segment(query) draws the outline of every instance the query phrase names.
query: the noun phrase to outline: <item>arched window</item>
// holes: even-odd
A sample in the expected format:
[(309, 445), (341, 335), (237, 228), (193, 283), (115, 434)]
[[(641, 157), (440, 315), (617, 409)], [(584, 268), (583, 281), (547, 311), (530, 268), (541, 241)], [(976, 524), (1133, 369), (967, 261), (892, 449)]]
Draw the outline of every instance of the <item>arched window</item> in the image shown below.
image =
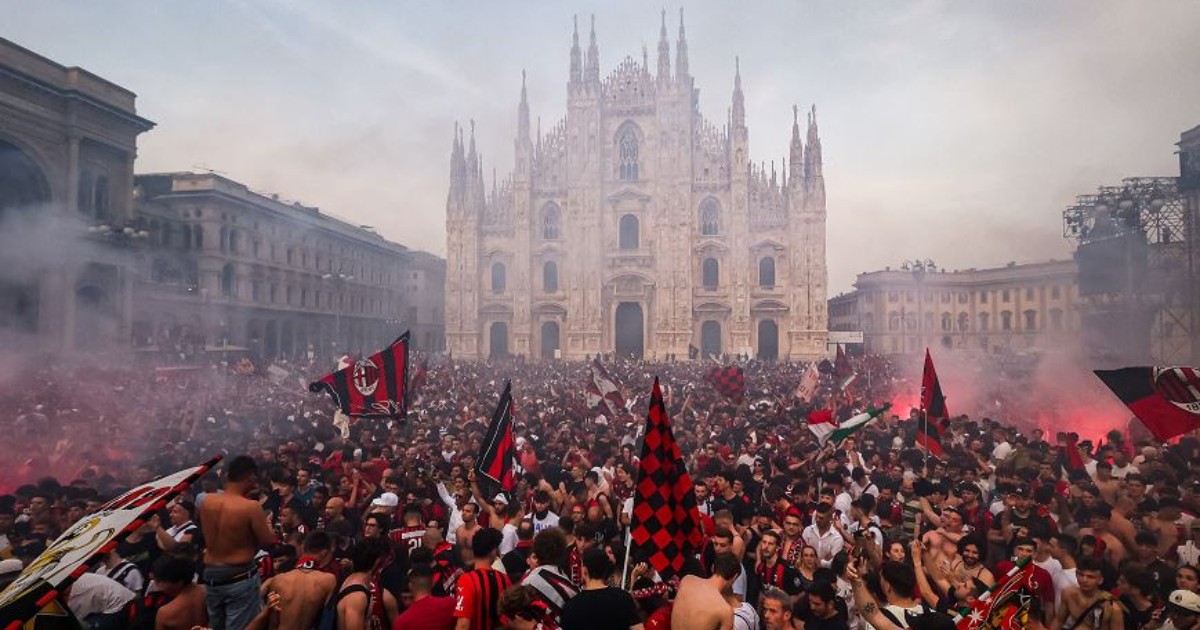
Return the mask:
[(625, 250), (638, 249), (639, 245), (639, 222), (637, 217), (628, 213), (620, 218), (619, 225), (619, 248)]
[(182, 245), (183, 249), (191, 249), (193, 242), (193, 234), (191, 226), (185, 224), (182, 228)]
[(1012, 329), (1012, 311), (1002, 311), (1001, 314), (1002, 326), (1002, 330), (1008, 331)]
[(874, 322), (872, 313), (865, 313), (862, 318), (861, 323), (863, 331), (869, 332), (874, 330)]
[(719, 266), (718, 261), (714, 258), (705, 258), (702, 263), (702, 285), (705, 289), (712, 290), (718, 288), (719, 284)]
[(941, 317), (941, 326), (943, 331), (951, 331), (953, 327), (953, 321), (951, 313), (943, 313)]
[(561, 212), (557, 204), (551, 203), (544, 207), (542, 217), (542, 238), (545, 240), (557, 240), (562, 238), (561, 227)]
[(717, 235), (719, 232), (720, 203), (715, 199), (710, 197), (704, 200), (700, 207), (700, 230), (701, 234), (706, 236)]
[(195, 225), (193, 234), (194, 240), (194, 248), (200, 250), (198, 249), (203, 249), (204, 245), (203, 232), (203, 225)]
[(775, 286), (775, 260), (771, 257), (763, 257), (759, 262), (759, 286), (765, 288), (770, 288)]
[(985, 332), (989, 330), (989, 313), (979, 313), (979, 330)]
[(93, 197), (93, 209), (94, 216), (98, 219), (108, 219), (110, 210), (109, 205), (110, 191), (110, 187), (108, 178), (104, 176), (99, 176), (95, 183)]
[(506, 286), (506, 269), (504, 264), (500, 262), (495, 262), (491, 268), (491, 287), (493, 293), (504, 293)]
[(239, 233), (236, 229), (230, 231), (229, 236), (229, 253), (237, 255), (239, 252)]
[(639, 142), (636, 128), (631, 124), (626, 124), (618, 133), (617, 141), (619, 158), (618, 165), (618, 176), (621, 181), (635, 181), (639, 179)]
[(958, 328), (959, 332), (967, 332), (969, 328), (969, 317), (967, 313), (960, 313), (958, 316)]
[(1033, 309), (1024, 311), (1023, 315), (1024, 317), (1024, 329), (1028, 331), (1034, 331), (1037, 327), (1037, 312)]
[(224, 253), (228, 251), (229, 238), (228, 229), (223, 226), (219, 230), (219, 247), (220, 251)]
[(227, 264), (223, 267), (220, 279), (220, 292), (223, 297), (234, 297), (235, 293), (235, 272), (233, 264)]
[(888, 313), (888, 331), (895, 332), (900, 330), (900, 316), (897, 312), (893, 311)]
[(546, 293), (558, 292), (558, 274), (556, 261), (547, 261), (543, 267), (543, 288)]

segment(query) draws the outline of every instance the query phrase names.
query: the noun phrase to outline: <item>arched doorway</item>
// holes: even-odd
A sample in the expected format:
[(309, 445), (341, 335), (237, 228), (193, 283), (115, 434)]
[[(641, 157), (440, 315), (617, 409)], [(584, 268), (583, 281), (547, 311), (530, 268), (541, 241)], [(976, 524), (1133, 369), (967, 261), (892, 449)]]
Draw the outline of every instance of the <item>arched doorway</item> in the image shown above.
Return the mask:
[(10, 212), (31, 210), (50, 201), (49, 189), (44, 174), (31, 157), (19, 148), (7, 142), (0, 141), (0, 219)]
[(642, 358), (644, 354), (644, 321), (642, 308), (640, 304), (635, 302), (621, 302), (616, 309), (614, 326), (615, 340), (615, 352), (620, 356), (625, 357)]
[[(50, 202), (49, 188), (42, 170), (31, 157), (15, 145), (0, 141), (0, 221), (5, 221), (11, 217), (31, 213)], [(21, 279), (14, 277), (0, 279), (0, 329), (20, 334), (34, 334), (38, 331), (40, 293), (38, 282), (28, 277)], [(15, 229), (10, 225), (6, 225), (6, 229)]]
[(560, 347), (560, 329), (558, 323), (552, 321), (550, 322), (544, 322), (541, 327), (541, 356), (545, 359), (552, 359), (556, 358), (555, 353)]
[(76, 308), (75, 327), (75, 347), (82, 350), (96, 348), (102, 340), (111, 339), (113, 335), (115, 324), (112, 305), (107, 292), (99, 286), (89, 284), (77, 288), (75, 299)]
[(778, 338), (778, 327), (775, 321), (767, 319), (759, 321), (758, 326), (758, 360), (770, 361), (777, 360), (779, 355)]
[(272, 320), (266, 323), (264, 331), (264, 355), (268, 358), (276, 358), (279, 352), (278, 345), (278, 327), (276, 321)]
[(719, 322), (713, 321), (706, 321), (702, 323), (701, 334), (701, 348), (702, 358), (706, 358), (710, 356), (720, 356), (722, 351), (722, 345), (721, 326)]
[(509, 353), (507, 324), (503, 322), (494, 322), (490, 325), (489, 332), (489, 359), (499, 359), (507, 357)]

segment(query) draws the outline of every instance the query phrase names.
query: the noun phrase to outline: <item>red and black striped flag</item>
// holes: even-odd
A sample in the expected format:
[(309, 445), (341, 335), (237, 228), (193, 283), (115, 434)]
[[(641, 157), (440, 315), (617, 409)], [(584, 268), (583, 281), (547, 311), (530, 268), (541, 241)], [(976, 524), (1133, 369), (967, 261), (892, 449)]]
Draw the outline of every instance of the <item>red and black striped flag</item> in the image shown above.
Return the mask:
[(1196, 429), (1200, 427), (1200, 369), (1189, 367), (1130, 367), (1114, 370), (1096, 370), (1095, 373), (1150, 431), (1158, 441), (1165, 441)]
[(480, 452), (476, 465), (476, 473), (491, 480), (499, 485), (501, 490), (508, 492), (517, 487), (513, 473), (513, 462), (516, 452), (513, 435), (511, 382), (506, 382), (505, 388), (482, 443)]
[(635, 558), (645, 558), (665, 579), (680, 573), (688, 556), (699, 552), (704, 541), (693, 483), (684, 465), (679, 447), (674, 438), (657, 377), (653, 385), (645, 434), (634, 494), (631, 522), (631, 552)]
[(745, 381), (743, 369), (739, 366), (718, 366), (712, 368), (708, 373), (706, 378), (716, 391), (724, 396), (739, 402), (743, 399), (745, 391)]
[(925, 357), (921, 390), (921, 409), (922, 415), (917, 428), (916, 442), (927, 449), (933, 456), (940, 457), (944, 455), (944, 450), (942, 444), (943, 435), (949, 415), (945, 400), (930, 352), (927, 348)]
[(326, 391), (343, 413), (352, 416), (402, 418), (408, 414), (408, 370), (409, 331), (406, 331), (389, 346), (376, 354), (354, 361), (351, 365), (336, 371), (309, 385), (309, 391), (316, 393)]

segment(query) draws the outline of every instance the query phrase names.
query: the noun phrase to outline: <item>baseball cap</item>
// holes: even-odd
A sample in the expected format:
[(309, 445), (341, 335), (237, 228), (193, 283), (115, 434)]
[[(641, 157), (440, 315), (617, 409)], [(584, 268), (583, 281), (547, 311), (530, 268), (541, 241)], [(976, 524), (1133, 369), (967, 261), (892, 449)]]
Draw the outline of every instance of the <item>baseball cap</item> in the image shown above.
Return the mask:
[(493, 499), (493, 503), (502, 503), (508, 505), (509, 503), (508, 498), (502, 493), (498, 493)]
[(398, 496), (394, 493), (390, 492), (385, 492), (371, 502), (371, 506), (384, 507), (391, 507), (393, 508), (398, 506), (399, 502)]
[(1188, 590), (1179, 589), (1172, 592), (1169, 597), (1167, 603), (1168, 608), (1194, 615), (1200, 614), (1200, 595)]

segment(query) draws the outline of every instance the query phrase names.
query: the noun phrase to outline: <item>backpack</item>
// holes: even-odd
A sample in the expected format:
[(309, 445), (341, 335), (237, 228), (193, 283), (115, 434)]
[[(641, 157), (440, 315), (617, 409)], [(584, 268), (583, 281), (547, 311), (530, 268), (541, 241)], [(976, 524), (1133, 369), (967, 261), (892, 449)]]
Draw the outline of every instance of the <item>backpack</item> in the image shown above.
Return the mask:
[(327, 601), (313, 630), (336, 630), (338, 618), (337, 607), (340, 601), (345, 595), (358, 592), (370, 596), (369, 590), (364, 585), (356, 584), (347, 587), (336, 593)]

